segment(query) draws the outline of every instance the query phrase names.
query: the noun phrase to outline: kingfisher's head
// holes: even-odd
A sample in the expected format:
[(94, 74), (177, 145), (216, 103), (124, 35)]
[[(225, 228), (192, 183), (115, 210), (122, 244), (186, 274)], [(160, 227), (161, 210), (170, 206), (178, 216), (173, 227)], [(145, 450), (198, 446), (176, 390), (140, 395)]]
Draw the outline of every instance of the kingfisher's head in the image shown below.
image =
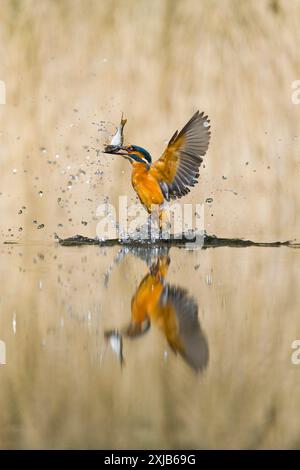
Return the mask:
[(151, 166), (152, 160), (150, 153), (145, 149), (139, 146), (133, 145), (123, 146), (118, 147), (110, 146), (106, 146), (105, 153), (116, 155), (120, 155), (134, 163), (136, 162), (146, 164), (144, 165)]

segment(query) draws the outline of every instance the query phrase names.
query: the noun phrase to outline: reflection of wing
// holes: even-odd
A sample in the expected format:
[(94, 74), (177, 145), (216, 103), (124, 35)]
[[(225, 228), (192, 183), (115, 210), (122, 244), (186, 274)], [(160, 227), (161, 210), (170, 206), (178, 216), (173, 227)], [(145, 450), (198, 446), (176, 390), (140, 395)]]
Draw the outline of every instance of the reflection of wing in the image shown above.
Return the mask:
[(208, 148), (210, 137), (210, 129), (208, 117), (202, 112), (200, 115), (198, 110), (180, 132), (176, 131), (169, 143), (162, 156), (150, 167), (150, 172), (153, 172), (159, 180), (163, 193), (167, 200), (181, 197), (189, 192), (191, 187), (195, 185), (199, 176), (199, 167)]
[(160, 308), (163, 310), (165, 334), (170, 345), (175, 352), (179, 352), (189, 365), (196, 370), (202, 370), (207, 366), (209, 354), (207, 341), (201, 329), (198, 319), (198, 307), (195, 300), (189, 295), (185, 289), (178, 287), (166, 285), (162, 293), (160, 300)]

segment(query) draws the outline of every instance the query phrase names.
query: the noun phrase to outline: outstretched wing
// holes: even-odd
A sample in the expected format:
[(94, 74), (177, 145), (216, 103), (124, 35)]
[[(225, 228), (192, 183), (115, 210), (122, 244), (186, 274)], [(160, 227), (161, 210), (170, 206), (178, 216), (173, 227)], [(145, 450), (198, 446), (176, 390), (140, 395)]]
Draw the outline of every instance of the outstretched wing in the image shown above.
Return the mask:
[(210, 139), (210, 127), (208, 117), (202, 111), (201, 115), (198, 110), (180, 132), (176, 131), (169, 142), (167, 147), (161, 157), (154, 163), (150, 169), (157, 177), (166, 200), (180, 198), (190, 191), (189, 187), (196, 185), (199, 175), (199, 168), (203, 160), (203, 157), (207, 151)]

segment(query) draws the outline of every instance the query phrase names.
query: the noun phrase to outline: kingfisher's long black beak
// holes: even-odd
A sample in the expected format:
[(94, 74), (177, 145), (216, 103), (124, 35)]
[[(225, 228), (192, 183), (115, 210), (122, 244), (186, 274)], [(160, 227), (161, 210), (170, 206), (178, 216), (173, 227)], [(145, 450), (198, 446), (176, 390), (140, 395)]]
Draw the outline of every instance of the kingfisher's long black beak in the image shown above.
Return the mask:
[(115, 155), (128, 156), (127, 147), (118, 146), (112, 145), (107, 145), (104, 149), (104, 153)]

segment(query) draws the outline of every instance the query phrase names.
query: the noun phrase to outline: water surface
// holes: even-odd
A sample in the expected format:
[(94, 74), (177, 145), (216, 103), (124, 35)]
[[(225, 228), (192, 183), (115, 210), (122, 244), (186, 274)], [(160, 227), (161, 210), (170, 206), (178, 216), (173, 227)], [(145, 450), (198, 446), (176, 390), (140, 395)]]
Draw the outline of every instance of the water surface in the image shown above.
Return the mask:
[[(292, 448), (300, 445), (300, 410), (298, 404), (300, 388), (300, 367), (291, 363), (291, 343), (300, 336), (299, 250), (285, 247), (275, 248), (251, 247), (238, 249), (229, 247), (192, 251), (173, 247), (166, 251), (127, 252), (120, 255), (119, 247), (104, 248), (95, 246), (67, 247), (51, 244), (1, 245), (0, 339), (6, 342), (6, 365), (0, 366), (0, 423), (0, 448)], [(162, 286), (169, 286), (169, 292), (184, 292), (188, 312), (191, 305), (197, 306), (198, 312), (193, 348), (185, 355), (171, 342), (161, 317), (151, 317), (150, 326), (136, 335), (125, 334), (132, 319), (131, 299), (139, 290), (141, 283), (158, 261), (168, 258), (169, 265)], [(118, 353), (119, 342), (111, 342), (106, 334), (114, 330), (122, 334), (122, 362)], [(190, 333), (186, 329), (182, 344), (189, 348)], [(196, 353), (194, 364), (189, 357)]]

